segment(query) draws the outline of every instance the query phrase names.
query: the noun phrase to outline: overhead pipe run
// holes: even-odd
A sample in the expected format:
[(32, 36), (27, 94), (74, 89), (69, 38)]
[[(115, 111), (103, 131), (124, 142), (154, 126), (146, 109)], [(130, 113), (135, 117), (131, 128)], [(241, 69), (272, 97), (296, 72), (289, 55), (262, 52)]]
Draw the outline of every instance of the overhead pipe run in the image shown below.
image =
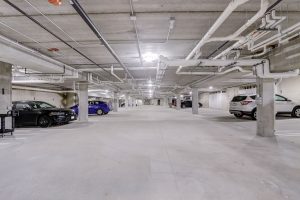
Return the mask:
[[(16, 5), (11, 2), (8, 0), (2, 0), (6, 3), (19, 12), (36, 24), (53, 36), (79, 54), (88, 60), (92, 63), (101, 68), (100, 66), (91, 59), (84, 54), (80, 51), (71, 45), (56, 34), (38, 21), (31, 16), (29, 15), (23, 10)], [(104, 70), (102, 71), (110, 75), (110, 73)], [(109, 79), (105, 78), (107, 77), (100, 76), (104, 79), (109, 80)]]
[(134, 78), (129, 71), (125, 65), (121, 60), (114, 50), (112, 48), (104, 38), (100, 32), (92, 21), (84, 10), (78, 2), (77, 0), (70, 0), (70, 3), (76, 11), (90, 28), (98, 38), (100, 41), (107, 49), (111, 54), (118, 62), (121, 66), (126, 72), (130, 77), (131, 79), (135, 79)]
[(111, 69), (111, 74), (116, 78), (122, 83), (124, 83), (124, 81), (118, 76), (114, 73), (114, 67), (112, 64)]
[(291, 71), (279, 73), (271, 73), (270, 70), (270, 64), (269, 60), (264, 60), (261, 62), (262, 63), (255, 66), (255, 72), (257, 76), (257, 77), (262, 78), (272, 78), (277, 79), (288, 78), (300, 76), (299, 75), (300, 70), (298, 69)]

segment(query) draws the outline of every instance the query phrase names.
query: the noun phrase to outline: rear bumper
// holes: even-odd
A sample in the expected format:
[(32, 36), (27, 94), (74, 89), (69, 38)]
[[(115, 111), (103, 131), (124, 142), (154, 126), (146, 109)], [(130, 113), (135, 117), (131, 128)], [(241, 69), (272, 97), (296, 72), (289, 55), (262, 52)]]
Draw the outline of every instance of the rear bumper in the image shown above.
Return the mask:
[(229, 110), (230, 114), (237, 114), (250, 115), (252, 114), (252, 111), (248, 111), (234, 110)]

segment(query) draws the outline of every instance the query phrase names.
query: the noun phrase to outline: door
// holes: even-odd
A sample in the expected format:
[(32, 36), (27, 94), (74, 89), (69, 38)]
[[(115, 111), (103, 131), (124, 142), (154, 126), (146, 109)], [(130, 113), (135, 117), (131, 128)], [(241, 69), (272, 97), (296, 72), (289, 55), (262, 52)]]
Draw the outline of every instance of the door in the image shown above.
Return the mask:
[(279, 95), (275, 95), (275, 104), (276, 112), (279, 113), (291, 113), (294, 107), (293, 103), (291, 103), (293, 102), (284, 97)]
[(16, 123), (19, 124), (29, 125), (32, 124), (36, 124), (37, 114), (32, 108), (29, 104), (25, 103), (17, 103), (15, 108), (19, 113), (19, 114), (16, 118)]

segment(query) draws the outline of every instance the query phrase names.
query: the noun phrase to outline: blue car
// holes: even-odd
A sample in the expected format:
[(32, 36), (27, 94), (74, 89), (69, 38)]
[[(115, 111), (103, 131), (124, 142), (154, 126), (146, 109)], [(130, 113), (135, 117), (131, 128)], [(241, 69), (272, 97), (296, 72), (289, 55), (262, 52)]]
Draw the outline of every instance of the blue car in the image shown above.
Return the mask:
[[(110, 112), (110, 108), (109, 108), (108, 104), (102, 101), (89, 101), (88, 104), (89, 104), (88, 109), (88, 114), (90, 114), (105, 115), (109, 113)], [(74, 105), (76, 106), (72, 106), (71, 108), (78, 116), (79, 107), (78, 105)]]

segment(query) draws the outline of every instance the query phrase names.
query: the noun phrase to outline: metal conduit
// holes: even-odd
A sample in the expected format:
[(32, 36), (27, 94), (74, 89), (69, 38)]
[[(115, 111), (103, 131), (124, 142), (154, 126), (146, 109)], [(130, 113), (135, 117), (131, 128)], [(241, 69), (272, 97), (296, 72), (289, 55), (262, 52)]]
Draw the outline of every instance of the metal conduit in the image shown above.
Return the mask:
[[(96, 63), (84, 54), (65, 41), (60, 37), (46, 27), (31, 16), (27, 14), (27, 13), (17, 6), (8, 0), (2, 0), (6, 3), (25, 16), (33, 22), (40, 26), (42, 28), (49, 33), (59, 40), (72, 49), (85, 58), (95, 65), (102, 69), (105, 73), (110, 75), (111, 77), (111, 74), (107, 71), (103, 69), (102, 68), (101, 66)], [(103, 78), (107, 80), (110, 80), (102, 76), (100, 77)]]
[(121, 60), (114, 50), (112, 48), (104, 38), (100, 32), (92, 21), (84, 10), (78, 2), (77, 0), (71, 0), (70, 2), (73, 7), (77, 12), (90, 28), (98, 38), (111, 54), (118, 62), (121, 66), (132, 79), (134, 79), (134, 78), (129, 71), (125, 65)]

